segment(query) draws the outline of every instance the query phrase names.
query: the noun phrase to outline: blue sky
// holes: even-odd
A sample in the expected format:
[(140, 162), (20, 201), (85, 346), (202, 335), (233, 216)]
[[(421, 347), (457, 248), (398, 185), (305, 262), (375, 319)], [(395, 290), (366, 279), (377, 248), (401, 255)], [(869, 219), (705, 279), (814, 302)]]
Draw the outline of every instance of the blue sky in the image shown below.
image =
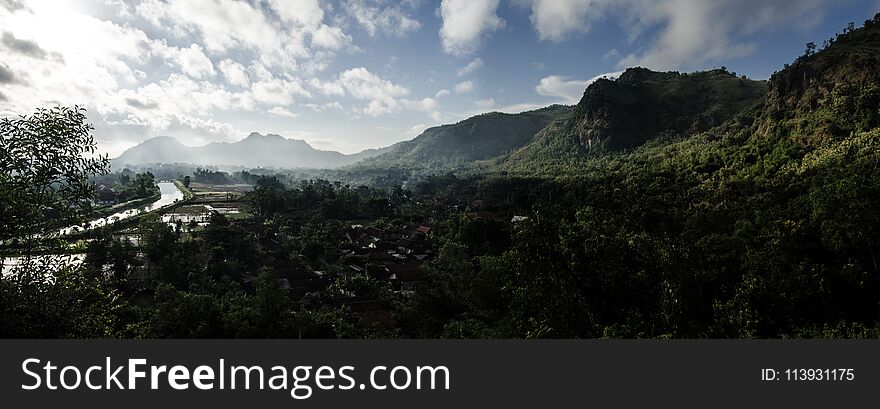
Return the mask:
[(41, 106), (78, 104), (87, 107), (101, 151), (115, 156), (134, 144), (156, 135), (171, 135), (189, 145), (238, 140), (255, 131), (306, 140), (315, 147), (351, 153), (412, 138), (428, 127), (453, 122), (487, 111), (517, 112), (555, 103), (575, 104), (591, 79), (637, 65), (659, 70), (689, 71), (721, 67), (762, 80), (801, 53), (808, 40), (819, 44), (852, 21), (859, 25), (880, 10), (879, 0), (405, 0), (400, 2), (384, 0), (154, 0), (132, 1), (108, 0), (0, 0), (0, 117), (28, 113)]

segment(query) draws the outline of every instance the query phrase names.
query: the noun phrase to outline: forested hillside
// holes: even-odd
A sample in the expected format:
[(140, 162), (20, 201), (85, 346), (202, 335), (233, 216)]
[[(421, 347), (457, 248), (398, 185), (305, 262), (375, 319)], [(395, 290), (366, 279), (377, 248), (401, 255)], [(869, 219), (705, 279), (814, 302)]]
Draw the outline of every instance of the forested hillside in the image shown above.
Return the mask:
[(880, 111), (880, 18), (878, 14), (862, 28), (849, 27), (819, 48), (809, 43), (804, 55), (763, 82), (747, 80), (723, 70), (686, 74), (631, 69), (616, 82), (597, 80), (573, 111), (561, 106), (519, 115), (489, 114), (432, 130), (370, 163), (327, 175), (378, 181), (373, 187), (320, 180), (306, 181), (292, 173), (257, 177), (253, 189), (241, 198), (244, 217), (214, 213), (207, 224), (171, 225), (147, 216), (128, 234), (139, 236), (136, 244), (104, 230), (92, 234), (82, 266), (60, 268), (49, 281), (40, 269), (0, 281), (0, 335), (30, 337), (244, 337), (657, 338), (880, 337)]
[(549, 107), (517, 114), (509, 114), (494, 112), (475, 116), (453, 124), (430, 128), (412, 140), (401, 142), (390, 147), (388, 152), (364, 162), (362, 167), (373, 167), (394, 166), (416, 168), (435, 168), (448, 170), (469, 165), (476, 161), (491, 159), (508, 153), (520, 148), (531, 141), (535, 134), (554, 120), (567, 116), (572, 111), (570, 106), (554, 105)]

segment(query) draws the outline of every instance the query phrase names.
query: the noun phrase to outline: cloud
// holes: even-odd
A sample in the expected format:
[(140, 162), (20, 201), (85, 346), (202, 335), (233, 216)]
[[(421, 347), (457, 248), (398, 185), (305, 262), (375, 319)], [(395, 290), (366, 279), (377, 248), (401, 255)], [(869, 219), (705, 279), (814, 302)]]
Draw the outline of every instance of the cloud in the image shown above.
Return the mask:
[(482, 109), (488, 109), (492, 108), (496, 106), (496, 102), (494, 99), (490, 98), (488, 99), (478, 100), (473, 103), (479, 108)]
[(0, 84), (11, 84), (20, 82), (20, 81), (16, 74), (7, 66), (1, 63), (0, 64)]
[(0, 8), (4, 8), (8, 10), (9, 11), (15, 11), (20, 9), (24, 7), (19, 0), (0, 0)]
[(0, 41), (9, 49), (30, 57), (40, 59), (45, 59), (47, 56), (47, 52), (41, 48), (38, 44), (32, 41), (20, 39), (16, 38), (11, 32), (4, 32)]
[(621, 57), (620, 52), (615, 48), (613, 48), (604, 54), (602, 58), (605, 60), (614, 59), (618, 59)]
[(447, 89), (441, 89), (435, 94), (435, 98), (439, 98), (447, 96), (448, 96), (452, 93)]
[(255, 101), (275, 105), (291, 105), (294, 101), (294, 96), (311, 97), (311, 93), (303, 88), (297, 81), (277, 79), (258, 81), (253, 83), (249, 94)]
[(342, 72), (335, 83), (349, 95), (360, 100), (367, 100), (368, 104), (362, 111), (365, 115), (376, 116), (393, 112), (398, 109), (398, 99), (409, 94), (409, 90), (405, 87), (384, 79), (370, 72), (364, 67), (359, 67)]
[(442, 0), (440, 8), (440, 14), (443, 21), (440, 31), (441, 42), (445, 52), (455, 55), (464, 55), (472, 53), (477, 49), (484, 35), (497, 30), (505, 25), (505, 21), (496, 15), (499, 0)]
[(483, 62), (481, 58), (476, 58), (465, 66), (457, 70), (457, 76), (460, 77), (467, 75), (477, 70), (483, 66)]
[(434, 111), (438, 107), (438, 103), (435, 99), (431, 98), (426, 98), (417, 101), (405, 100), (404, 103), (406, 108), (409, 109), (419, 111)]
[[(588, 31), (592, 22), (605, 17), (615, 18), (628, 34), (631, 41), (649, 36), (653, 39), (645, 49), (624, 56), (618, 64), (621, 68), (639, 65), (654, 69), (698, 69), (709, 63), (743, 57), (752, 54), (760, 43), (747, 40), (750, 36), (782, 27), (811, 27), (820, 21), (828, 2), (823, 0), (717, 0), (713, 1), (693, 0), (523, 0), (531, 9), (530, 19), (541, 40), (561, 41), (572, 35), (581, 34)], [(612, 50), (603, 57), (607, 59), (621, 58)]]
[(316, 27), (320, 25), (323, 19), (324, 13), (318, 0), (301, 0), (297, 1), (281, 0), (269, 0), (269, 3), (284, 21), (291, 23), (297, 26), (308, 27)]
[[(319, 91), (309, 88), (311, 79), (331, 64), (337, 51), (357, 50), (332, 4), (315, 0), (291, 1), (186, 0), (100, 1), (87, 8), (77, 2), (28, 1), (25, 8), (6, 0), (0, 0), (0, 50), (4, 51), (0, 71), (0, 83), (17, 85), (2, 89), (6, 97), (0, 104), (2, 112), (24, 113), (41, 106), (83, 104), (97, 128), (96, 135), (101, 147), (122, 148), (159, 133), (204, 141), (229, 139), (242, 133), (236, 125), (253, 126), (245, 112), (284, 116), (286, 108), (333, 89), (333, 85)], [(318, 109), (343, 110), (340, 101), (312, 103)], [(397, 95), (394, 109), (406, 108)]]
[(219, 63), (219, 68), (228, 83), (235, 86), (242, 87), (247, 87), (251, 84), (244, 66), (230, 59), (226, 59)]
[(322, 25), (312, 33), (312, 44), (315, 46), (332, 50), (339, 50), (352, 44), (352, 37), (344, 32), (338, 27), (331, 27), (326, 25)]
[(656, 69), (686, 69), (700, 67), (710, 62), (742, 57), (753, 53), (758, 43), (745, 40), (748, 36), (782, 27), (810, 27), (818, 23), (823, 14), (823, 0), (782, 0), (770, 2), (759, 0), (723, 0), (708, 2), (693, 0), (668, 0), (661, 3), (635, 9), (629, 18), (633, 36), (638, 36), (654, 27), (659, 27), (659, 32), (650, 48), (644, 51), (627, 55), (618, 63), (621, 67), (640, 65)]
[(211, 61), (203, 52), (201, 47), (196, 44), (192, 44), (189, 48), (185, 48), (181, 49), (179, 58), (183, 72), (192, 77), (198, 79), (205, 77), (213, 76), (215, 72)]
[(325, 95), (332, 96), (344, 96), (346, 92), (343, 86), (337, 81), (327, 82), (323, 82), (316, 78), (312, 78), (309, 82), (310, 87), (316, 90)]
[(455, 93), (466, 93), (471, 92), (474, 90), (474, 86), (473, 82), (469, 81), (465, 81), (455, 85), (453, 89)]
[(191, 38), (197, 40), (211, 55), (222, 55), (236, 52), (253, 55), (262, 63), (271, 67), (285, 68), (296, 67), (299, 60), (307, 61), (304, 65), (310, 70), (317, 70), (326, 66), (325, 61), (321, 61), (317, 64), (311, 63), (316, 57), (322, 57), (313, 48), (324, 49), (334, 51), (352, 46), (350, 36), (339, 27), (325, 24), (325, 14), (318, 0), (287, 1), (283, 0), (269, 0), (265, 3), (257, 4), (250, 2), (231, 0), (145, 0), (135, 7), (135, 14), (178, 38)]
[(417, 136), (424, 132), (427, 128), (427, 125), (419, 123), (411, 127), (406, 131), (406, 135), (412, 138), (413, 137)]
[(276, 106), (267, 111), (267, 112), (273, 115), (290, 118), (294, 118), (298, 117), (298, 114), (292, 112), (285, 108), (278, 106)]
[(337, 101), (330, 102), (321, 104), (308, 103), (310, 104), (304, 104), (302, 105), (316, 112), (321, 112), (331, 110), (340, 110), (340, 111), (344, 109), (342, 105)]
[(414, 2), (407, 2), (389, 5), (390, 1), (380, 0), (347, 0), (342, 3), (343, 10), (352, 18), (372, 37), (382, 33), (398, 37), (403, 37), (420, 29), (421, 23), (409, 14), (414, 7)]
[(568, 35), (574, 33), (582, 33), (589, 30), (589, 21), (599, 15), (598, 11), (601, 6), (600, 1), (588, 0), (531, 0), (531, 14), (530, 19), (541, 40), (561, 41)]
[(143, 102), (135, 98), (124, 98), (126, 104), (137, 109), (145, 110), (149, 110), (158, 108), (158, 104), (154, 102)]
[(579, 102), (588, 86), (600, 78), (606, 78), (613, 79), (618, 77), (623, 72), (611, 72), (594, 77), (588, 80), (572, 80), (566, 77), (556, 76), (550, 76), (543, 78), (535, 88), (536, 92), (540, 95), (560, 98), (562, 103), (571, 105)]

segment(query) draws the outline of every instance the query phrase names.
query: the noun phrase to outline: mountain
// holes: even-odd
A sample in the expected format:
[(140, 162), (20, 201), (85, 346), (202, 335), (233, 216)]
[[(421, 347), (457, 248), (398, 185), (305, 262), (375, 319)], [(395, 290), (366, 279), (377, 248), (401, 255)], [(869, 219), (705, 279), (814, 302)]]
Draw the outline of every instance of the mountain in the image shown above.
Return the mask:
[(517, 149), (530, 142), (536, 133), (558, 118), (564, 117), (572, 111), (570, 106), (554, 105), (545, 108), (514, 114), (495, 112), (478, 115), (453, 124), (429, 128), (414, 139), (392, 145), (387, 152), (363, 162), (363, 165), (371, 165), (387, 164), (409, 166), (444, 166), (448, 167), (464, 165), (477, 161), (491, 159)]
[(870, 130), (880, 126), (880, 25), (880, 13), (871, 20), (866, 21), (864, 27), (856, 29), (852, 25), (836, 36), (825, 41), (825, 48), (818, 52), (811, 48), (793, 63), (771, 76), (766, 102), (756, 120), (757, 132), (764, 137), (788, 137), (813, 146), (847, 137), (854, 133)]
[(129, 149), (111, 161), (114, 168), (119, 168), (130, 165), (153, 163), (182, 163), (198, 165), (291, 168), (334, 168), (351, 164), (364, 159), (384, 153), (386, 149), (373, 149), (351, 155), (347, 155), (334, 151), (325, 151), (315, 149), (303, 140), (288, 139), (276, 134), (262, 135), (258, 133), (252, 133), (247, 137), (234, 143), (216, 142), (197, 147), (192, 147), (184, 145), (174, 138), (166, 136), (155, 137)]
[(744, 109), (756, 104), (767, 94), (767, 83), (738, 77), (724, 69), (693, 73), (657, 72), (642, 68), (629, 68), (617, 80), (599, 79), (589, 86), (570, 117), (555, 122), (540, 132), (531, 143), (512, 155), (508, 162), (512, 163), (571, 157), (592, 152), (625, 150), (634, 148), (661, 136), (682, 136), (693, 135), (722, 124)]

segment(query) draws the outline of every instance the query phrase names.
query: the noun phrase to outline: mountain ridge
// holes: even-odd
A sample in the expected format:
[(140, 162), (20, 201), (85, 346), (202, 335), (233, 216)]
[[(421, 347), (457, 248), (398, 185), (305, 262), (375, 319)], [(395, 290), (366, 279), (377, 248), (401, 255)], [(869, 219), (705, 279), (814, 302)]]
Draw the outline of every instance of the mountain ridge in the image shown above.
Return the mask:
[(371, 149), (348, 155), (335, 151), (315, 149), (306, 140), (287, 138), (274, 133), (264, 134), (253, 132), (246, 137), (234, 142), (212, 142), (199, 146), (188, 146), (171, 136), (158, 136), (148, 139), (129, 149), (110, 161), (113, 166), (121, 168), (127, 165), (135, 165), (155, 163), (176, 163), (196, 165), (292, 168), (335, 168), (351, 164), (369, 157), (384, 153), (386, 148)]
[(494, 159), (520, 148), (532, 140), (534, 135), (554, 120), (569, 115), (572, 110), (571, 106), (554, 104), (543, 108), (513, 114), (498, 112), (489, 112), (467, 118), (455, 123), (428, 128), (415, 138), (397, 143), (389, 147), (387, 152), (364, 161), (358, 165), (374, 165), (382, 163), (413, 167), (428, 166), (451, 168), (468, 165), (475, 162)]
[(766, 96), (767, 82), (738, 77), (725, 69), (688, 73), (654, 71), (640, 67), (628, 69), (615, 80), (600, 79), (589, 85), (570, 116), (554, 122), (537, 134), (532, 142), (511, 154), (502, 166), (506, 169), (513, 169), (525, 163), (572, 159), (592, 153), (630, 150), (658, 138), (667, 137), (684, 137), (697, 134), (722, 124), (744, 110), (761, 101)]

